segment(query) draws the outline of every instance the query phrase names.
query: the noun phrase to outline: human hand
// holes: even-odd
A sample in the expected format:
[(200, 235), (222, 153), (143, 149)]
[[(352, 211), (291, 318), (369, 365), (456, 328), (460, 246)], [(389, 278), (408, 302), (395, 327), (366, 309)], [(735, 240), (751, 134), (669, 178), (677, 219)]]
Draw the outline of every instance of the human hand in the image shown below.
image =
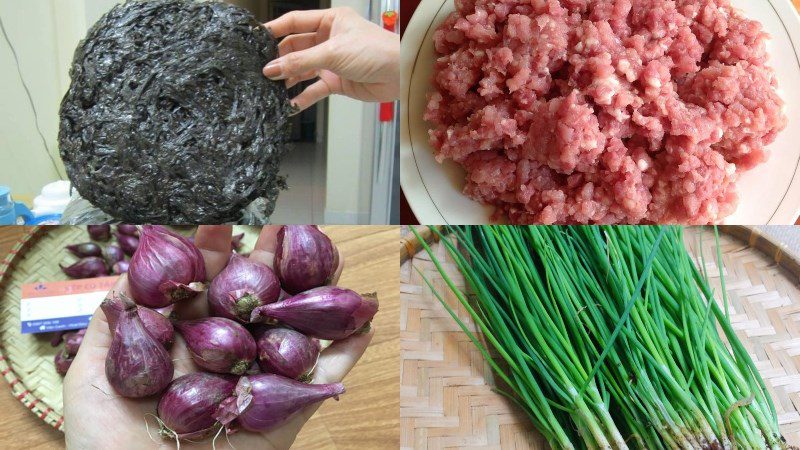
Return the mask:
[[(109, 384), (105, 375), (105, 360), (112, 338), (104, 313), (98, 307), (92, 318), (81, 346), (64, 380), (63, 393), (65, 417), (65, 436), (67, 448), (82, 449), (86, 448), (171, 449), (176, 447), (176, 442), (159, 438), (155, 416), (158, 398), (133, 399), (120, 397)], [(335, 342), (321, 353), (311, 383), (331, 383), (341, 381), (365, 351), (373, 335), (371, 332)], [(278, 428), (265, 433), (239, 432), (228, 437), (234, 448), (275, 450), (289, 448), (302, 427), (318, 408), (318, 404), (307, 407)], [(203, 255), (209, 281), (227, 265), (231, 250), (232, 227), (228, 226), (200, 226), (195, 237), (195, 243)], [(264, 226), (250, 257), (272, 267), (278, 226)], [(175, 378), (198, 370), (189, 354), (184, 340), (176, 332), (175, 341), (170, 351), (175, 367)], [(175, 312), (183, 319), (207, 316), (208, 310), (205, 292), (193, 300), (175, 305)], [(212, 440), (198, 443), (181, 442), (181, 448), (191, 449), (212, 448)], [(126, 276), (122, 275), (111, 292), (127, 293), (129, 289)], [(337, 282), (344, 265), (341, 258), (332, 283)]]
[(287, 87), (291, 87), (302, 81), (320, 78), (291, 101), (299, 112), (331, 94), (340, 94), (360, 100), (382, 102), (396, 100), (399, 96), (399, 62), (400, 40), (397, 34), (387, 31), (363, 18), (353, 9), (345, 7), (319, 10), (293, 11), (265, 24), (276, 38), (284, 38), (279, 45), (279, 57), (267, 64), (263, 70), (264, 75), (273, 80), (286, 80)]

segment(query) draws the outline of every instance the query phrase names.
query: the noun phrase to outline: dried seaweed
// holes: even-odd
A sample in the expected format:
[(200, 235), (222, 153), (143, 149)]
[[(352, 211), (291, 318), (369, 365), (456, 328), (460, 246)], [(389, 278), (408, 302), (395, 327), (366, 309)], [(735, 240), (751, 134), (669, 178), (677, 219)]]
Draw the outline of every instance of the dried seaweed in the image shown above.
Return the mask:
[(129, 1), (112, 9), (90, 29), (87, 36), (77, 47), (70, 73), (72, 82), (61, 106), (60, 151), (70, 179), (82, 196), (111, 216), (130, 223), (220, 223), (241, 221), (242, 210), (257, 198), (266, 198), (266, 215), (271, 214), (278, 191), (286, 186), (278, 172), (287, 137), (289, 102), (284, 85), (264, 78), (260, 69), (277, 54), (277, 43), (247, 10), (222, 3), (178, 0)]

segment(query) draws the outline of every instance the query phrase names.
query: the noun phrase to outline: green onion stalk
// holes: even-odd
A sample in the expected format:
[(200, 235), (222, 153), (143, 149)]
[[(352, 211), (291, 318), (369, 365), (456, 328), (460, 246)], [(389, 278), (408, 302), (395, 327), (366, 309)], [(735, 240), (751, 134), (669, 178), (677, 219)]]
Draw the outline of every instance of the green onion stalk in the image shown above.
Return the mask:
[(470, 316), (481, 335), (471, 331), (420, 270), (427, 285), (488, 362), (501, 382), (494, 388), (517, 404), (554, 449), (787, 449), (779, 432), (775, 408), (755, 365), (730, 324), (718, 239), (716, 256), (722, 283), (723, 308), (716, 303), (705, 269), (705, 255), (700, 255), (699, 269), (686, 249), (681, 226), (450, 226), (443, 229), (432, 227), (467, 281), (468, 291), (460, 291), (424, 240), (417, 235), (450, 290)]

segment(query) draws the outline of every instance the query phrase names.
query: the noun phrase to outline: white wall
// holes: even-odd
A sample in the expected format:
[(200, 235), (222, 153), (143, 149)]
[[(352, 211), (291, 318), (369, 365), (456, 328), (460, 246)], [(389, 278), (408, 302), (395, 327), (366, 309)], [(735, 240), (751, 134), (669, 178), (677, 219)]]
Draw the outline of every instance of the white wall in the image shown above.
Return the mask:
[(4, 39), (0, 39), (0, 184), (10, 185), (16, 199), (30, 202), (44, 184), (66, 176), (58, 154), (57, 136), (58, 130), (58, 111), (61, 99), (69, 84), (68, 72), (74, 49), (90, 24), (117, 2), (112, 0), (0, 0), (0, 16), (9, 38), (17, 53), (22, 76), (29, 88), (38, 116), (38, 123), (56, 166), (50, 160), (38, 134), (32, 109), (22, 84), (11, 49)]
[[(372, 159), (374, 146), (375, 104), (361, 102), (339, 95), (330, 97), (329, 104), (328, 129), (327, 183), (325, 223), (354, 223), (365, 224), (369, 222), (372, 174)], [(369, 5), (369, 0), (331, 0), (331, 7), (349, 6), (365, 16)]]

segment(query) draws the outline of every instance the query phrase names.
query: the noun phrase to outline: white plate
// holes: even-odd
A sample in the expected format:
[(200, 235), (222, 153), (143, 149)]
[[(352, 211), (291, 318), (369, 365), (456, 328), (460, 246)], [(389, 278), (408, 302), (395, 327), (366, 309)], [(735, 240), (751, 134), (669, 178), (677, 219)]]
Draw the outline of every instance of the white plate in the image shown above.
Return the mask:
[[(460, 192), (464, 183), (464, 171), (452, 161), (440, 165), (434, 160), (432, 149), (428, 142), (428, 125), (422, 119), (426, 103), (426, 93), (432, 89), (430, 81), (435, 58), (432, 37), (436, 28), (454, 9), (453, 0), (423, 0), (415, 12), (403, 36), (401, 58), (401, 182), (404, 193), (418, 220), (424, 224), (476, 224), (487, 223), (493, 208), (472, 201)], [(737, 211), (725, 220), (730, 224), (794, 224), (800, 212), (800, 19), (790, 0), (733, 0), (732, 4), (740, 9), (749, 17), (760, 21), (772, 37), (768, 45), (771, 65), (776, 71), (780, 87), (780, 94), (787, 106), (788, 126), (770, 147), (771, 157), (766, 163), (742, 175), (737, 184), (740, 200)]]

